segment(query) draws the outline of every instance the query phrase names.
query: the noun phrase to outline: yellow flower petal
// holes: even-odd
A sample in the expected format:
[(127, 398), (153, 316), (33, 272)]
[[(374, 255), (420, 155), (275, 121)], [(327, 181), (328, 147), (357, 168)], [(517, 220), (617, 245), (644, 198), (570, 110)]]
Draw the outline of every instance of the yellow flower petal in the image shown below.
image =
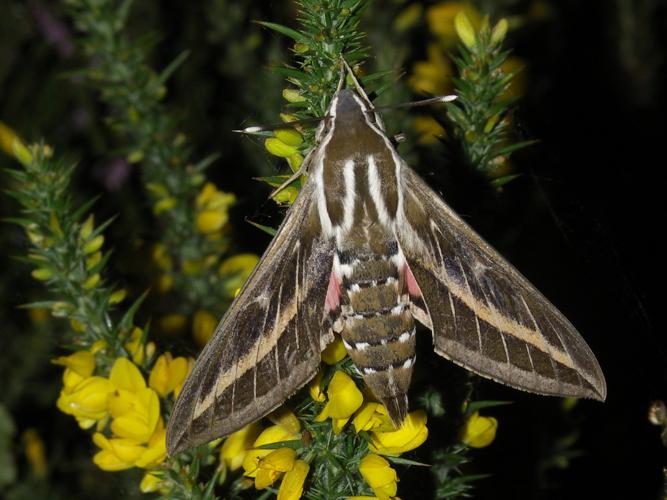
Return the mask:
[(82, 382), (85, 378), (74, 371), (72, 369), (66, 368), (63, 373), (63, 384), (65, 392), (71, 392), (78, 384)]
[(228, 213), (215, 210), (206, 210), (197, 214), (196, 219), (196, 226), (199, 232), (206, 234), (215, 232), (221, 229), (228, 221)]
[(462, 441), (469, 446), (473, 448), (479, 448), (487, 446), (491, 444), (495, 438), (498, 425), (497, 418), (480, 416), (478, 412), (474, 412), (467, 420), (462, 433)]
[[(113, 419), (111, 425), (111, 429), (116, 436), (133, 440), (139, 443), (145, 443), (149, 440), (156, 428), (160, 419), (160, 406), (158, 397), (156, 392), (149, 388), (145, 388), (136, 392), (133, 399), (128, 404), (132, 404), (132, 409), (126, 413)], [(132, 393), (126, 392), (125, 395)]]
[(395, 470), (391, 468), (388, 462), (383, 458), (378, 455), (370, 453), (360, 461), (359, 470), (363, 478), (371, 487), (378, 498), (384, 500), (388, 500), (396, 495), (398, 478)]
[(164, 316), (159, 319), (159, 326), (161, 330), (168, 334), (176, 334), (181, 332), (185, 329), (188, 322), (187, 317), (183, 314), (177, 313), (169, 314)]
[(195, 362), (194, 358), (190, 357), (188, 357), (187, 359), (186, 357), (187, 363), (186, 373), (184, 378), (183, 381), (174, 388), (174, 398), (178, 397), (183, 386), (188, 376), (192, 371), (193, 367), (194, 369)]
[(124, 346), (132, 357), (132, 360), (137, 364), (142, 364), (145, 358), (144, 333), (142, 329), (137, 327), (134, 327), (130, 335), (130, 341), (124, 344)]
[(124, 470), (133, 467), (135, 462), (141, 455), (145, 448), (130, 440), (124, 439), (109, 439), (100, 433), (93, 434), (93, 442), (102, 449), (93, 458), (93, 462), (103, 470), (112, 471)]
[(259, 467), (262, 468), (284, 472), (291, 470), (293, 468), (296, 458), (296, 451), (291, 448), (284, 447), (272, 451), (267, 455), (259, 460)]
[(32, 162), (32, 155), (18, 136), (12, 129), (0, 121), (0, 150), (4, 151), (7, 154), (13, 156), (24, 165), (30, 165)]
[(479, 26), (480, 16), (477, 10), (473, 7), (463, 2), (443, 2), (435, 5), (427, 10), (427, 20), (431, 32), (435, 35), (440, 37), (445, 43), (448, 46), (454, 43), (456, 39), (455, 18), (459, 12), (464, 12), (473, 26)]
[(95, 358), (94, 354), (88, 351), (78, 351), (68, 356), (58, 357), (52, 363), (64, 366), (84, 378), (90, 377), (95, 369)]
[(147, 472), (143, 477), (140, 483), (140, 490), (144, 493), (150, 493), (158, 491), (163, 481), (160, 477), (151, 472)]
[(291, 470), (286, 473), (281, 483), (276, 500), (297, 500), (301, 498), (303, 491), (303, 486), (309, 470), (309, 465), (305, 462), (301, 460), (296, 460)]
[(188, 362), (186, 358), (182, 357), (172, 358), (171, 353), (163, 353), (156, 361), (149, 375), (149, 386), (155, 390), (161, 397), (165, 397), (184, 381), (188, 370)]
[(293, 412), (286, 406), (283, 405), (268, 415), (271, 422), (284, 428), (288, 432), (292, 434), (296, 434), (300, 432), (301, 428), (299, 420)]
[(322, 421), (329, 417), (336, 419), (348, 419), (361, 405), (363, 401), (363, 396), (352, 379), (348, 375), (341, 371), (337, 371), (334, 375), (327, 389), (328, 401), (323, 411), (316, 419), (316, 421)]
[(107, 413), (106, 408), (107, 396), (113, 389), (112, 385), (106, 378), (94, 376), (84, 379), (78, 384), (70, 389), (66, 388), (61, 391), (57, 404), (58, 408), (65, 413), (75, 416), (78, 418), (97, 420), (104, 418)]
[(226, 463), (228, 468), (232, 471), (239, 469), (242, 465), (247, 451), (252, 448), (254, 442), (257, 438), (261, 431), (261, 425), (257, 422), (246, 426), (230, 435), (226, 438), (221, 447), (220, 454), (220, 461)]
[(203, 187), (200, 193), (196, 199), (196, 207), (203, 207), (208, 204), (218, 191), (215, 185), (211, 182), (207, 182)]
[(382, 432), (376, 431), (371, 433), (371, 441), (369, 444), (369, 448), (372, 452), (387, 455), (397, 455), (416, 448), (422, 444), (426, 439), (428, 435), (428, 430), (426, 426), (427, 418), (426, 412), (422, 410), (418, 410), (408, 414), (401, 428), (397, 430), (386, 432)]
[(36, 476), (43, 477), (47, 471), (47, 464), (45, 450), (45, 446), (43, 441), (35, 429), (29, 428), (23, 433), (24, 449), (26, 458), (31, 467), (32, 471)]
[(292, 469), (296, 459), (296, 451), (290, 448), (281, 448), (272, 451), (258, 461), (258, 470), (255, 479), (255, 485), (256, 489), (263, 489), (274, 483), (283, 473)]
[(456, 14), (454, 21), (454, 25), (457, 34), (463, 43), (471, 50), (476, 44), (476, 34), (474, 29), (470, 20), (462, 10)]
[(136, 460), (135, 465), (141, 468), (152, 468), (157, 466), (165, 460), (167, 455), (166, 446), (166, 431), (163, 425), (161, 423), (149, 440), (147, 446), (141, 456)]
[(353, 420), (353, 424), (357, 433), (364, 431), (392, 431), (394, 430), (392, 422), (388, 415), (386, 408), (383, 404), (374, 402), (365, 401)]
[(124, 389), (129, 391), (136, 392), (147, 387), (142, 374), (136, 365), (126, 358), (118, 358), (114, 363), (111, 370), (109, 378), (110, 382), (117, 388)]
[(323, 350), (321, 356), (323, 361), (329, 365), (333, 365), (343, 359), (347, 354), (347, 352), (340, 336), (336, 335), (334, 340)]
[(258, 449), (258, 447), (268, 444), (291, 440), (300, 438), (298, 434), (291, 434), (282, 427), (277, 425), (274, 425), (263, 430), (253, 444), (253, 449), (248, 450), (243, 461), (244, 475), (250, 477), (256, 477), (260, 458), (269, 454), (272, 451), (268, 449)]

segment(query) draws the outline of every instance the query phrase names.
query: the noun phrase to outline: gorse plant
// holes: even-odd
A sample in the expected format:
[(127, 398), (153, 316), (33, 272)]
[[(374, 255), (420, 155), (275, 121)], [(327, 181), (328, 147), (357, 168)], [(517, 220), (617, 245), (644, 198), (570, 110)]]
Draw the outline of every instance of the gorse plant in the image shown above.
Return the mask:
[[(12, 219), (24, 229), (31, 246), (25, 261), (33, 267), (32, 276), (44, 284), (52, 298), (27, 306), (48, 309), (53, 316), (69, 321), (69, 333), (60, 345), (72, 352), (53, 361), (65, 367), (58, 408), (75, 418), (81, 428), (90, 431), (98, 449), (92, 460), (103, 470), (145, 469), (140, 490), (159, 493), (166, 498), (241, 498), (251, 486), (282, 499), (305, 497), (315, 499), (373, 496), (384, 499), (399, 496), (397, 469), (410, 473), (423, 463), (400, 456), (420, 447), (428, 440), (428, 418), (446, 412), (456, 415), (463, 428), (454, 444), (433, 454), (436, 495), (444, 499), (466, 494), (476, 476), (462, 474), (459, 467), (469, 460), (468, 449), (492, 443), (498, 422), (478, 411), (495, 403), (466, 401), (465, 409), (443, 409), (436, 394), (423, 396), (424, 408), (410, 412), (402, 429), (394, 430), (385, 407), (369, 394), (338, 337), (323, 353), (321, 370), (310, 384), (267, 418), (272, 424), (256, 422), (227, 437), (168, 458), (165, 451), (165, 423), (194, 360), (163, 353), (149, 339), (149, 327), (136, 325), (135, 318), (145, 296), (125, 306), (126, 290), (111, 285), (106, 270), (111, 254), (104, 251), (105, 231), (111, 221), (95, 225), (92, 201), (76, 208), (68, 191), (74, 167), (56, 159), (49, 145), (24, 146), (9, 128), (0, 124), (0, 146), (22, 164), (10, 172), (15, 182), (11, 192), (23, 209), (20, 217)], [(163, 276), (160, 287), (184, 298), (183, 313), (195, 314), (204, 340), (213, 331), (220, 304), (229, 304), (257, 259), (251, 256), (230, 256), (228, 211), (235, 198), (206, 180), (205, 171), (216, 155), (193, 163), (190, 146), (162, 101), (168, 78), (186, 58), (181, 56), (161, 72), (154, 72), (146, 62), (151, 45), (130, 39), (125, 30), (132, 2), (72, 0), (66, 1), (85, 53), (95, 59), (82, 73), (109, 109), (109, 124), (130, 161), (139, 165), (150, 206), (162, 229), (154, 251)], [(368, 51), (358, 24), (369, 3), (361, 0), (298, 0), (298, 29), (268, 22), (261, 24), (292, 39), (294, 63), (274, 69), (286, 78), (284, 128), (266, 134), (266, 150), (285, 159), (295, 173), (314, 144), (313, 129), (288, 126), (291, 121), (324, 116), (339, 79), (340, 60), (343, 56), (369, 89), (382, 90), (387, 73), (363, 74)], [(498, 100), (513, 76), (499, 73), (506, 22), (477, 30), (461, 19), (456, 27), (462, 40), (456, 91), (460, 100), (447, 106), (447, 116), (457, 126), (471, 163), (485, 173), (522, 144), (508, 144), (507, 101)], [(280, 203), (292, 203), (300, 187), (297, 181), (274, 198)], [(263, 177), (272, 187), (281, 184), (288, 176)]]

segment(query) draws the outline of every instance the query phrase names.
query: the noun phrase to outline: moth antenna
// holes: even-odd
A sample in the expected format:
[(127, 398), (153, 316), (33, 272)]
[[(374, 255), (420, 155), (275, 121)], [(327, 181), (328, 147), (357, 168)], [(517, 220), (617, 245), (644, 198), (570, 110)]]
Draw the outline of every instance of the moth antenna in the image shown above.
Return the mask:
[(250, 126), (243, 129), (236, 129), (231, 132), (250, 135), (262, 134), (260, 133), (287, 128), (295, 128), (304, 125), (312, 125), (320, 122), (325, 117), (316, 117), (312, 118), (308, 118), (286, 122), (277, 123), (265, 125)]
[(392, 110), (403, 108), (409, 108), (425, 106), (433, 104), (451, 102), (457, 99), (459, 97), (455, 95), (443, 95), (421, 100), (402, 103), (390, 105), (382, 106), (375, 107), (375, 110), (381, 111)]

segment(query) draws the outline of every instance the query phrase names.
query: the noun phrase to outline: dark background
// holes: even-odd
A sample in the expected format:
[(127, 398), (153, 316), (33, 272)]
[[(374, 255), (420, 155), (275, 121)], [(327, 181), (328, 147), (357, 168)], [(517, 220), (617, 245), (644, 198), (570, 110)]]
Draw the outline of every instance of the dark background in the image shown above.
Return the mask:
[[(498, 437), (490, 447), (474, 452), (465, 472), (492, 474), (476, 484), (475, 498), (660, 498), (665, 460), (659, 428), (649, 424), (647, 414), (650, 402), (666, 398), (667, 366), (663, 312), (665, 200), (665, 52), (667, 32), (667, 5), (656, 0), (564, 1), (543, 2), (549, 15), (510, 32), (507, 45), (526, 63), (526, 88), (513, 117), (519, 136), (540, 141), (514, 157), (515, 168), (523, 175), (498, 193), (451, 160), (442, 147), (406, 147), (408, 160), (477, 229), (563, 311), (589, 342), (607, 377), (607, 403), (582, 401), (566, 412), (560, 400), (533, 396), (484, 381), (476, 385), (476, 397), (514, 402), (488, 411), (500, 420)], [(159, 32), (161, 40), (152, 56), (154, 67), (162, 67), (184, 49), (191, 49), (191, 58), (169, 84), (168, 107), (177, 114), (199, 157), (216, 150), (223, 154), (208, 173), (223, 189), (236, 193), (240, 200), (234, 211), (236, 247), (261, 253), (268, 238), (243, 222), (245, 216), (265, 222), (279, 220), (280, 212), (266, 202), (267, 189), (248, 179), (283, 167), (264, 153), (261, 144), (229, 133), (243, 123), (275, 123), (284, 84), (269, 68), (288, 57), (286, 40), (251, 23), (252, 19), (266, 19), (295, 26), (293, 5), (288, 2), (198, 2), (142, 2), (134, 7), (133, 30)], [(131, 273), (136, 266), (133, 241), (151, 238), (151, 222), (135, 169), (118, 186), (109, 184), (106, 172), (120, 145), (104, 125), (105, 110), (93, 91), (66, 73), (87, 63), (76, 46), (75, 30), (58, 2), (0, 0), (0, 118), (29, 140), (45, 139), (58, 153), (80, 162), (75, 188), (81, 198), (103, 194), (96, 211), (100, 216), (120, 214), (107, 235), (116, 249), (112, 270), (116, 278), (141, 288), (144, 277)], [(2, 344), (0, 400), (11, 412), (19, 432), (36, 427), (46, 444), (50, 475), (32, 490), (53, 496), (86, 498), (93, 490), (99, 499), (128, 494), (115, 475), (97, 472), (90, 463), (92, 446), (70, 418), (55, 410), (60, 371), (48, 363), (59, 351), (57, 322), (35, 326), (16, 305), (43, 297), (41, 289), (29, 279), (27, 269), (10, 258), (26, 248), (18, 229), (4, 225), (0, 239), (9, 252), (1, 257)], [(408, 71), (422, 57), (428, 34), (424, 23), (395, 40), (385, 26), (408, 2), (374, 2), (366, 16), (374, 70), (387, 61)], [(448, 373), (455, 381), (462, 373), (434, 355), (420, 354), (420, 380), (435, 378), (446, 392)], [(427, 471), (399, 471), (401, 498), (418, 498), (430, 493)], [(494, 15), (527, 16), (536, 1), (480, 2)], [(564, 439), (577, 437), (565, 450), (580, 452), (562, 469), (552, 464)], [(25, 484), (29, 484), (19, 436), (12, 447)], [(16, 207), (5, 196), (0, 204), (4, 217)], [(178, 351), (183, 342), (163, 338), (163, 344)], [(400, 61), (386, 55), (400, 44)], [(399, 116), (391, 129), (409, 122), (409, 117)], [(396, 84), (407, 97), (406, 77)], [(413, 458), (429, 461), (417, 452)]]

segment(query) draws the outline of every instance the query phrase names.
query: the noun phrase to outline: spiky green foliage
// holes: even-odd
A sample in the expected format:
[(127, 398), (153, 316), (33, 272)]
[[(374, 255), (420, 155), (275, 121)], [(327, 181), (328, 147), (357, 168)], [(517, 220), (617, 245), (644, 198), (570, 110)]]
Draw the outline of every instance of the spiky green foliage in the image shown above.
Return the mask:
[(507, 22), (504, 18), (491, 28), (486, 18), (479, 30), (475, 30), (465, 15), (461, 12), (456, 19), (456, 28), (461, 41), (458, 46), (458, 56), (454, 58), (459, 75), (454, 81), (455, 92), (458, 97), (456, 101), (447, 104), (447, 116), (454, 125), (455, 134), (470, 164), (480, 172), (490, 178), (493, 185), (500, 187), (518, 176), (509, 172), (509, 158), (512, 153), (531, 144), (534, 141), (514, 142), (510, 140), (511, 126), (510, 113), (516, 98), (510, 96), (508, 91), (515, 77), (515, 72), (506, 72), (501, 68), (510, 53), (502, 47), (507, 30)]
[(109, 251), (103, 252), (104, 231), (111, 221), (107, 221), (95, 227), (92, 216), (86, 216), (94, 201), (94, 199), (75, 209), (68, 191), (74, 167), (52, 160), (49, 146), (34, 147), (31, 161), (24, 163), (23, 169), (7, 170), (15, 180), (17, 186), (9, 193), (22, 205), (22, 216), (10, 220), (23, 227), (32, 245), (25, 260), (35, 268), (31, 273), (34, 278), (43, 282), (54, 299), (29, 304), (28, 307), (48, 309), (53, 316), (70, 320), (80, 332), (74, 331), (66, 342), (76, 349), (88, 349), (95, 341), (104, 340), (108, 346), (106, 353), (109, 361), (120, 355), (128, 355), (123, 344), (133, 325), (133, 319), (142, 299), (138, 299), (118, 321), (112, 320), (111, 315), (114, 306), (124, 295), (124, 291), (116, 289), (104, 280), (104, 270), (110, 255)]
[(102, 100), (110, 109), (108, 123), (120, 140), (128, 161), (139, 164), (143, 180), (153, 211), (159, 222), (159, 239), (175, 263), (171, 272), (175, 288), (184, 300), (181, 304), (186, 314), (200, 308), (221, 312), (221, 304), (228, 304), (229, 298), (221, 294), (220, 277), (214, 269), (228, 246), (227, 236), (211, 238), (197, 230), (196, 198), (205, 181), (204, 170), (219, 156), (215, 154), (198, 161), (193, 160), (190, 145), (170, 112), (163, 103), (167, 80), (187, 58), (187, 53), (182, 53), (165, 68), (156, 73), (147, 63), (156, 38), (145, 35), (143, 39), (134, 39), (129, 35), (128, 18), (133, 1), (95, 0), (67, 0), (67, 4), (75, 25), (82, 35), (80, 42), (85, 52), (91, 59), (90, 65), (81, 71), (87, 80), (99, 93)]

